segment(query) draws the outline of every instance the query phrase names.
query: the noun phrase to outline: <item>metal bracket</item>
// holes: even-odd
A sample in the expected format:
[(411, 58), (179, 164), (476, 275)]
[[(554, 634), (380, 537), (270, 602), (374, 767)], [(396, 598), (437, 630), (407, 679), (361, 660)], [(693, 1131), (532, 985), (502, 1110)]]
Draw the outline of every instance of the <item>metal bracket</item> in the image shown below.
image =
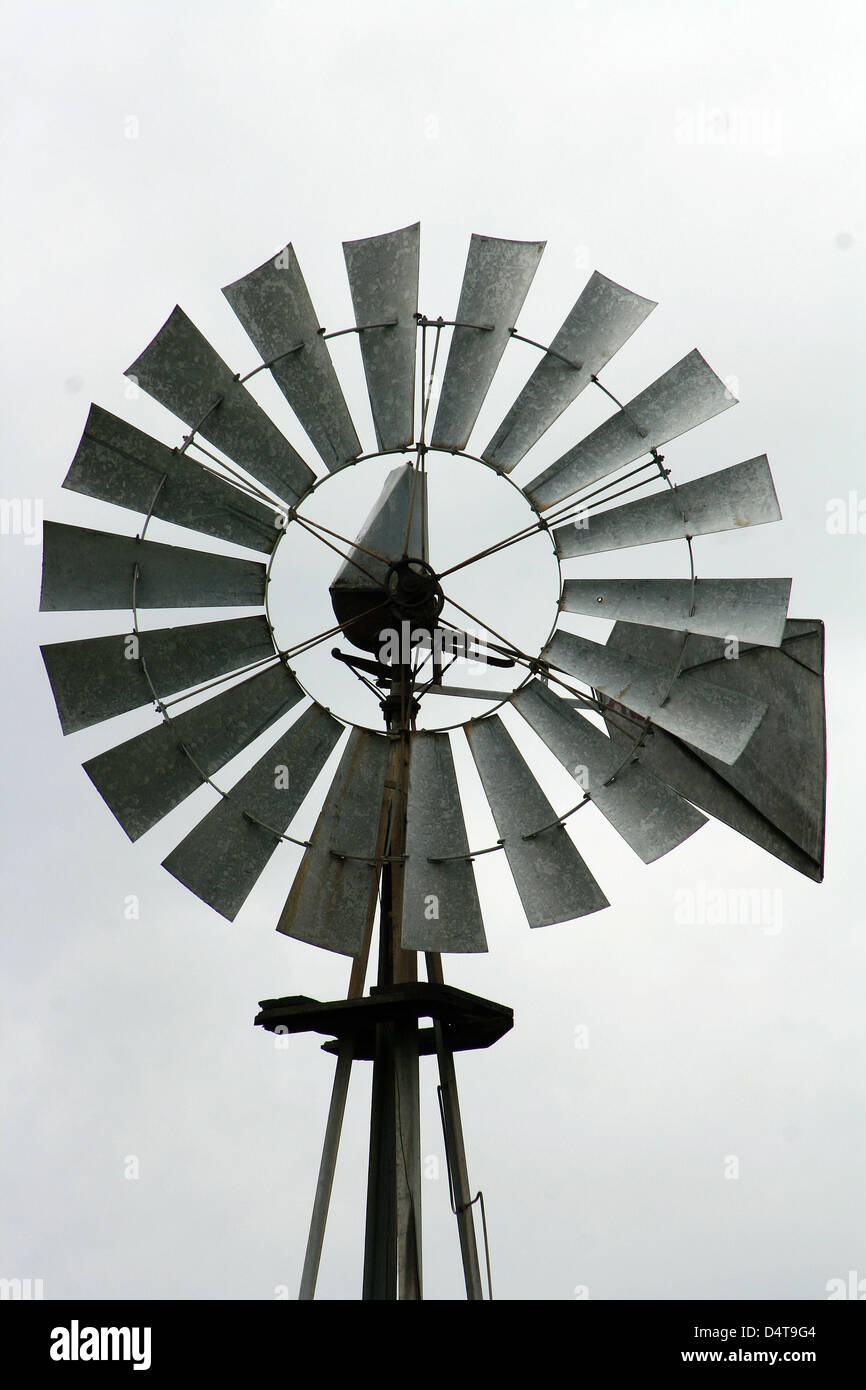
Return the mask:
[[(448, 1025), (450, 1047), (456, 1051), (488, 1048), (513, 1027), (513, 1012), (511, 1008), (444, 984), (413, 982), (372, 988), (368, 996), (324, 1002), (303, 995), (260, 1001), (261, 1012), (255, 1017), (255, 1024), (273, 1032), (289, 1033), (316, 1032), (332, 1036), (336, 1041), (324, 1043), (323, 1050), (338, 1054), (341, 1041), (351, 1038), (353, 1060), (374, 1060), (376, 1027), (384, 1023), (415, 1023), (423, 1017)], [(419, 1055), (433, 1055), (436, 1051), (434, 1028), (418, 1030)]]

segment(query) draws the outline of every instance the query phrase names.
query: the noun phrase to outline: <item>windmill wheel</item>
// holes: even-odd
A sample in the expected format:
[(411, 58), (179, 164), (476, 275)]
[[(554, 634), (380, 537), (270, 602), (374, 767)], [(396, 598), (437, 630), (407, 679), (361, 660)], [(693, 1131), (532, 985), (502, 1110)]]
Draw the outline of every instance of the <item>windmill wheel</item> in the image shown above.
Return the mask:
[[(646, 863), (671, 850), (704, 823), (698, 804), (812, 877), (821, 876), (823, 753), (814, 736), (821, 706), (821, 625), (787, 620), (789, 579), (699, 579), (692, 542), (703, 534), (777, 521), (781, 515), (764, 455), (676, 486), (659, 448), (736, 402), (696, 350), (623, 404), (597, 376), (655, 306), (595, 272), (548, 347), (523, 337), (515, 326), (544, 245), (472, 236), (455, 317), (431, 318), (418, 311), (419, 226), (344, 245), (356, 326), (329, 334), (320, 326), (292, 246), (223, 291), (262, 359), (246, 376), (236, 375), (178, 307), (127, 374), (189, 427), (180, 447), (170, 448), (94, 404), (64, 487), (142, 514), (136, 537), (46, 522), (42, 610), (132, 610), (131, 631), (41, 648), (65, 734), (153, 702), (159, 723), (84, 764), (88, 775), (132, 840), (146, 832), (206, 781), (218, 787), (221, 799), (163, 861), (170, 872), (225, 917), (234, 919), (281, 840), (296, 840), (305, 852), (277, 927), (302, 940), (356, 957), (363, 948), (370, 890), (384, 859), (378, 835), (390, 750), (376, 705), (402, 689), (409, 748), (402, 942), (407, 951), (484, 951), (485, 931), (471, 864), (475, 854), (501, 848), (531, 926), (574, 919), (608, 905), (564, 825), (573, 811), (592, 803)], [(519, 588), (523, 550), (544, 545), (560, 586), (550, 631), (538, 650), (525, 650), (503, 619), (461, 605), (453, 588), (468, 569), (507, 559)], [(447, 563), (429, 524), (437, 468), (487, 469), (492, 484), (509, 487), (526, 513), (521, 527)], [(340, 565), (327, 587), (331, 624), (297, 635), (314, 600), (303, 572), (289, 597), (295, 637), (285, 643), (275, 603), (277, 564), (298, 536)], [(610, 418), (520, 487), (510, 476), (561, 413), (589, 386), (612, 397)], [(445, 711), (456, 697), (474, 712), (461, 722), (499, 833), (496, 845), (469, 844)], [(537, 365), (487, 446), (476, 456), (467, 449), (482, 403), (512, 337), (539, 350)], [(329, 488), (349, 466), (378, 470), (401, 455), (355, 540), (321, 519)], [(679, 538), (689, 561), (679, 578), (586, 578), (584, 557)], [(575, 805), (557, 815), (501, 716), (506, 702), (548, 746), (576, 780)], [(358, 335), (377, 448), (364, 454), (327, 343), (342, 333)], [(330, 712), (299, 670), (310, 651), (356, 683), (368, 716)], [(317, 452), (314, 466), (285, 438), (244, 384), (267, 369)], [(152, 516), (261, 554), (257, 561), (145, 539)], [(292, 820), (349, 725), (342, 756), (310, 840), (291, 835)], [(147, 609), (261, 607), (260, 615), (163, 628), (140, 625)], [(256, 737), (280, 720), (280, 736), (251, 769), (233, 783), (213, 780)], [(560, 626), (560, 612), (616, 621), (604, 645)], [(777, 772), (779, 739), (804, 773), (795, 789)], [(454, 681), (467, 660), (476, 674), (474, 687)], [(742, 659), (722, 660), (734, 633)], [(444, 372), (437, 381), (440, 346), (450, 336)], [(336, 636), (352, 648), (330, 655)]]

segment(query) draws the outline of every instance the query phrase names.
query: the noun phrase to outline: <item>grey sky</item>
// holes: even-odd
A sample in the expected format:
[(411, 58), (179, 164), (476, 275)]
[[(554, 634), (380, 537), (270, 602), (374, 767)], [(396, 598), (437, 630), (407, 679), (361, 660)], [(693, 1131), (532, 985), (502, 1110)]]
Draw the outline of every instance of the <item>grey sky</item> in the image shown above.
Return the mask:
[[(613, 906), (581, 921), (530, 933), (495, 855), (477, 861), (491, 953), (445, 962), (449, 981), (514, 1006), (516, 1029), (492, 1050), (457, 1059), (472, 1184), (486, 1193), (496, 1295), (507, 1298), (728, 1298), (823, 1298), (828, 1279), (865, 1272), (863, 926), (860, 906), (864, 535), (827, 532), (828, 503), (866, 496), (862, 479), (863, 307), (862, 6), (710, 3), (278, 3), (90, 4), (8, 5), (3, 26), (3, 498), (43, 501), (46, 517), (135, 534), (139, 517), (59, 491), (92, 400), (174, 445), (183, 427), (122, 377), (178, 301), (237, 371), (255, 366), (255, 352), (219, 290), (292, 241), (323, 325), (353, 322), (340, 242), (422, 221), (421, 309), (452, 314), (471, 232), (548, 242), (520, 322), (528, 337), (548, 339), (595, 268), (660, 305), (604, 373), (624, 400), (697, 345), (741, 404), (663, 451), (678, 480), (768, 453), (785, 521), (778, 525), (701, 540), (700, 575), (794, 575), (790, 616), (826, 620), (829, 735), (827, 880), (816, 887), (716, 822), (648, 869), (592, 810), (575, 839)], [(38, 614), (41, 545), (4, 533), (3, 899), (4, 1277), (43, 1277), (48, 1297), (272, 1298), (279, 1285), (296, 1292), (333, 1068), (311, 1037), (281, 1049), (252, 1025), (257, 999), (295, 992), (330, 998), (345, 992), (348, 963), (274, 933), (297, 855), (280, 850), (233, 926), (208, 910), (159, 866), (210, 802), (198, 795), (132, 846), (94, 790), (79, 763), (153, 721), (147, 710), (63, 739), (37, 644), (121, 630), (125, 615)], [(320, 1283), (321, 1296), (353, 1299), (360, 1289), (369, 1076), (355, 1069)], [(426, 1296), (460, 1297), (463, 1283), (441, 1154), (433, 1070), (423, 1073), (423, 1154), (441, 1162), (424, 1183)], [(763, 889), (772, 919), (719, 925), (678, 921), (678, 893)], [(518, 477), (525, 482), (608, 413), (602, 401), (581, 398), (555, 425)], [(485, 404), (473, 442), (485, 444), (535, 359), (513, 344)], [(468, 481), (451, 544), (511, 523), (477, 475)], [(658, 546), (603, 559), (603, 575), (684, 574), (680, 550)], [(373, 436), (353, 342), (334, 352), (366, 448)], [(551, 591), (540, 561), (522, 572), (514, 619), (532, 628)], [(259, 376), (255, 392), (295, 444), (312, 453), (278, 391)], [(490, 843), (490, 812), (470, 796), (470, 840)], [(558, 810), (568, 805), (568, 786), (543, 762)], [(152, 536), (220, 548), (156, 523)], [(130, 894), (140, 899), (140, 920), (123, 916)]]

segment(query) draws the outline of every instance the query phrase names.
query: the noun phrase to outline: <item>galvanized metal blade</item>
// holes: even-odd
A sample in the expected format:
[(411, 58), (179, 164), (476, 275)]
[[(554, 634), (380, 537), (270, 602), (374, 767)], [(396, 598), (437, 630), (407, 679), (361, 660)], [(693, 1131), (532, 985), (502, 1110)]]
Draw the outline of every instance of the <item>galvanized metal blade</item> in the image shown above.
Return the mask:
[(736, 404), (736, 399), (711, 369), (698, 351), (694, 350), (590, 434), (558, 459), (528, 484), (524, 491), (532, 503), (542, 511), (633, 461), (651, 449), (677, 437)]
[(209, 552), (191, 550), (104, 532), (48, 521), (44, 523), (43, 569), (40, 611), (131, 609), (134, 595), (137, 608), (179, 607), (260, 606), (264, 601), (266, 565)]
[(271, 552), (279, 535), (273, 511), (189, 457), (166, 446), (98, 406), (92, 404), (79, 447), (63, 484), (64, 488), (232, 542), (258, 551)]
[[(715, 671), (724, 671), (727, 662), (738, 660), (741, 654), (759, 645), (740, 639), (737, 634), (726, 635), (723, 640), (698, 634), (689, 635), (683, 649), (683, 633), (619, 620), (608, 639), (608, 647), (625, 649), (639, 660), (668, 665), (683, 650), (682, 664), (684, 669), (707, 674), (713, 680)], [(791, 658), (801, 660), (819, 675), (823, 671), (821, 650), (819, 646), (816, 666), (810, 664), (815, 654), (813, 646), (815, 635), (814, 621), (787, 619), (783, 636), (786, 652)]]
[(181, 309), (176, 307), (158, 334), (125, 374), (194, 430), (217, 447), (280, 498), (295, 504), (309, 489), (316, 476), (246, 388)]
[(542, 358), (483, 453), (483, 459), (509, 473), (591, 380), (607, 363), (657, 305), (652, 301), (635, 294), (595, 271), (550, 345), (550, 352)]
[(362, 951), (370, 893), (380, 872), (375, 862), (379, 824), (389, 752), (388, 739), (364, 729), (353, 728), (339, 766), (277, 925), (278, 931), (314, 945), (354, 957)]
[(553, 533), (557, 551), (562, 559), (667, 540), (731, 530), (778, 521), (781, 515), (767, 458), (763, 455), (719, 471), (620, 506), (596, 513), (586, 513), (575, 521), (555, 528)]
[(557, 816), (498, 715), (465, 726), (466, 735), (500, 836), (503, 841), (506, 857), (530, 927), (536, 927), (585, 916), (610, 905), (562, 825), (553, 824)]
[(407, 821), (406, 864), (403, 892), (402, 944), (405, 950), (435, 952), (482, 952), (488, 950), (473, 869), (469, 859), (454, 857), (468, 854), (469, 848), (450, 740), (446, 732), (422, 732), (411, 735)]
[(363, 330), (358, 334), (377, 442), (379, 450), (399, 449), (410, 445), (414, 437), (415, 369), (420, 241), (420, 223), (391, 233), (342, 243), (357, 326)]
[(699, 676), (682, 671), (671, 687), (671, 678), (676, 668), (675, 659), (664, 665), (641, 661), (628, 653), (590, 641), (575, 634), (558, 631), (541, 655), (555, 668), (570, 674), (653, 723), (683, 738), (726, 763), (733, 763), (742, 753), (766, 713), (767, 703), (727, 689)]
[(706, 823), (706, 818), (635, 760), (622, 765), (626, 751), (541, 682), (534, 680), (512, 698), (515, 707), (556, 756), (604, 816), (645, 863), (651, 863), (676, 847)]
[[(741, 644), (735, 658), (725, 640), (689, 637), (684, 658), (687, 667), (736, 692), (767, 701), (768, 712), (741, 758), (728, 766), (681, 739), (657, 729), (646, 744), (640, 758), (659, 777), (702, 808), (804, 875), (820, 882), (823, 872), (826, 763), (823, 680), (824, 625), (817, 620), (789, 620), (780, 648)], [(643, 659), (650, 652), (661, 662), (681, 640), (677, 634), (620, 622), (613, 629), (609, 643), (619, 651), (638, 651)], [(612, 739), (625, 747), (633, 738), (638, 724), (628, 712), (615, 705), (605, 712)]]
[(343, 726), (316, 703), (312, 705), (163, 861), (163, 866), (192, 892), (232, 922), (255, 885), (343, 731)]
[(252, 272), (222, 290), (330, 472), (335, 471), (362, 453), (360, 445), (337, 375), (293, 247), (289, 245)]
[(565, 580), (562, 605), (566, 611), (615, 621), (621, 619), (657, 627), (721, 637), (736, 636), (739, 640), (778, 647), (783, 637), (792, 580), (788, 579), (697, 579), (693, 586), (689, 580), (649, 579), (610, 580), (606, 579)]
[(153, 702), (155, 690), (161, 699), (275, 655), (266, 618), (249, 617), (230, 620), (50, 644), (40, 647), (65, 735)]
[(466, 445), (537, 268), (545, 243), (508, 240), (472, 234), (454, 327), (431, 440), (433, 448), (464, 449)]
[(785, 651), (787, 655), (817, 674), (823, 676), (824, 665), (823, 644), (823, 624), (815, 620), (789, 620), (786, 626), (785, 643)]
[(204, 702), (89, 760), (83, 767), (132, 841), (146, 832), (303, 697), (303, 690), (281, 662)]

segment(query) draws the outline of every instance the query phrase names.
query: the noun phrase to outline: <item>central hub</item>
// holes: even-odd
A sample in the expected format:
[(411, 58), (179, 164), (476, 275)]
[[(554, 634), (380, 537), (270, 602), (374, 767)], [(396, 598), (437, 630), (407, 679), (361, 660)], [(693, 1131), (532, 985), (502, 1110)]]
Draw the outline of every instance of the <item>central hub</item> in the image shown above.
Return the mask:
[(423, 560), (407, 558), (389, 566), (379, 591), (369, 589), (351, 590), (332, 588), (331, 595), (333, 610), (344, 631), (344, 635), (354, 646), (380, 654), (384, 646), (393, 646), (394, 636), (401, 641), (404, 624), (410, 625), (412, 632), (433, 634), (444, 604), (444, 595), (433, 568)]
[(424, 561), (415, 559), (404, 559), (391, 566), (388, 574), (387, 587), (391, 609), (402, 618), (407, 618), (430, 629), (434, 627), (444, 604), (444, 595), (436, 575), (431, 566)]

